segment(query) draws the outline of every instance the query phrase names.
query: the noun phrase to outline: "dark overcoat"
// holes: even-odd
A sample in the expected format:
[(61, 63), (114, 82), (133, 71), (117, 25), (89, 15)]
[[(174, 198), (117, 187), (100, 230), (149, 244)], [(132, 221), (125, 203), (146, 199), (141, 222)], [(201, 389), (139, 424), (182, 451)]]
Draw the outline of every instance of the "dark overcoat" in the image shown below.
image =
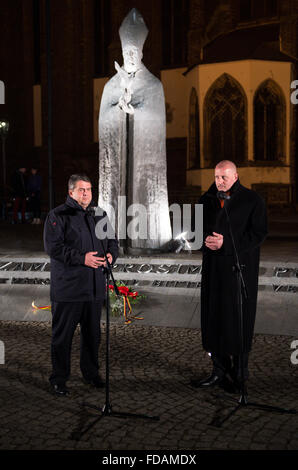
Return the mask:
[[(44, 229), (44, 244), (45, 250), (51, 259), (51, 273), (50, 296), (52, 301), (59, 302), (99, 301), (105, 299), (105, 277), (102, 267), (96, 269), (89, 267), (84, 264), (86, 252), (98, 252), (98, 256), (103, 256), (103, 250), (100, 240), (96, 237), (95, 230), (96, 223), (107, 215), (105, 213), (94, 218), (92, 214), (84, 209), (72, 198), (69, 195), (65, 203), (50, 211), (46, 219)], [(114, 263), (118, 255), (118, 241), (114, 238), (107, 238), (103, 240), (105, 251), (111, 253)]]
[[(199, 203), (203, 205), (203, 225), (204, 239), (214, 231), (223, 235), (223, 246), (218, 250), (214, 251), (203, 245), (203, 252), (201, 298), (201, 321), (203, 348), (214, 353), (241, 354), (239, 322), (239, 310), (237, 300), (237, 278), (234, 268), (235, 262), (232, 243), (225, 209), (221, 207), (217, 194), (215, 182), (200, 199)], [(255, 192), (246, 188), (237, 180), (230, 190), (230, 199), (225, 201), (225, 207), (228, 213), (240, 262), (243, 267), (243, 276), (246, 286), (248, 298), (243, 298), (243, 310), (244, 352), (249, 352), (251, 348), (255, 321), (258, 285), (258, 281), (260, 246), (267, 234), (267, 226), (266, 207), (262, 198)]]
[(26, 187), (26, 179), (24, 174), (19, 170), (18, 170), (13, 174), (11, 182), (12, 186), (12, 196), (15, 197), (19, 197), (24, 198), (27, 196)]

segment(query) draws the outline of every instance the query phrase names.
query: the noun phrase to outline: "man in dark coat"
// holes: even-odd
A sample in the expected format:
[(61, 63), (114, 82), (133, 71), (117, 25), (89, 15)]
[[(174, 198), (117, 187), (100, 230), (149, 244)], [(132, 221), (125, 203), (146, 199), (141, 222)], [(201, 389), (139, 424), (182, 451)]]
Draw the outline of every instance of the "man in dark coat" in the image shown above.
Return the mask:
[(260, 246), (267, 234), (267, 221), (265, 204), (262, 198), (255, 192), (241, 185), (238, 176), (236, 166), (231, 162), (226, 160), (219, 163), (215, 169), (215, 182), (201, 198), (199, 202), (203, 205), (203, 228), (204, 236), (201, 291), (201, 318), (202, 340), (204, 349), (210, 353), (213, 364), (213, 370), (211, 376), (204, 380), (193, 379), (191, 383), (195, 387), (208, 387), (223, 383), (227, 378), (232, 379), (237, 386), (242, 378), (240, 364), (241, 342), (238, 305), (237, 300), (237, 276), (234, 268), (235, 262), (232, 241), (225, 209), (228, 214), (247, 292), (247, 298), (243, 298), (243, 337), (244, 380), (248, 379), (248, 354), (251, 349), (255, 320), (257, 299)]
[[(50, 211), (45, 221), (44, 234), (44, 242), (45, 250), (51, 259), (51, 282), (52, 334), (51, 350), (52, 362), (52, 373), (50, 377), (50, 383), (55, 394), (64, 395), (70, 393), (65, 384), (70, 374), (71, 347), (73, 335), (77, 325), (80, 323), (81, 346), (80, 359), (80, 367), (85, 382), (97, 387), (101, 387), (105, 385), (99, 375), (98, 354), (100, 339), (100, 327), (101, 309), (106, 290), (104, 268), (106, 264), (101, 242), (95, 235), (95, 226), (105, 215), (93, 217), (92, 213), (88, 210), (92, 200), (92, 191), (90, 179), (84, 175), (72, 175), (69, 180), (68, 187), (68, 194), (66, 203)], [(110, 264), (114, 263), (118, 255), (118, 243), (116, 239), (110, 236), (102, 240)]]

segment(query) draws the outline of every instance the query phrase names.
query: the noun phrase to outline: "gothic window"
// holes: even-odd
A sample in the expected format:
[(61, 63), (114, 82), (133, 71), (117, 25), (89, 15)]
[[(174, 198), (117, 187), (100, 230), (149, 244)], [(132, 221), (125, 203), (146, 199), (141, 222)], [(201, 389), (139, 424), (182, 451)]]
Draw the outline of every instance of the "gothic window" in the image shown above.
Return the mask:
[(240, 163), (245, 161), (247, 153), (247, 102), (245, 94), (240, 84), (234, 78), (227, 74), (222, 74), (209, 89), (206, 95), (204, 103), (204, 154), (205, 166), (214, 166), (220, 161), (225, 159)]
[(199, 129), (199, 112), (197, 92), (196, 92), (195, 88), (192, 88), (190, 96), (189, 105), (189, 129), (188, 152), (188, 169), (196, 168), (200, 168), (200, 152)]
[(189, 5), (189, 0), (162, 0), (162, 32), (163, 36), (162, 40), (163, 66), (182, 66), (187, 64), (187, 37), (188, 27)]
[(259, 87), (255, 94), (254, 101), (254, 155), (256, 161), (283, 161), (285, 156), (284, 154), (285, 134), (285, 100), (282, 92), (279, 86), (273, 80), (268, 79)]

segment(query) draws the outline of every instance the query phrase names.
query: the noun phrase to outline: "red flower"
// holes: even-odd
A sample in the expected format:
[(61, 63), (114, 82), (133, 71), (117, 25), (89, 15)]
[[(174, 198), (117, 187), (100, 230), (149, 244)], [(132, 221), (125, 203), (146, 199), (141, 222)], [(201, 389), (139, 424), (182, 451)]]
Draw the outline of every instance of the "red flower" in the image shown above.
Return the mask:
[[(128, 296), (130, 297), (134, 297), (134, 298), (138, 296), (138, 292), (133, 292), (129, 290), (131, 289), (125, 286), (118, 286), (118, 289), (120, 293), (126, 297)], [(114, 287), (113, 285), (109, 285), (109, 289), (112, 291), (114, 291)]]

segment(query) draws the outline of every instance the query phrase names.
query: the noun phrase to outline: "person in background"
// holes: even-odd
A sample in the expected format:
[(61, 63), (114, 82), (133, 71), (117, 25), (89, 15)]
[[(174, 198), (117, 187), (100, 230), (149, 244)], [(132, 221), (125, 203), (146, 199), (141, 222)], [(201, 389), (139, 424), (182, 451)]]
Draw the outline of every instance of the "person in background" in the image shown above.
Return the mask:
[(13, 207), (13, 223), (18, 223), (18, 213), (21, 209), (21, 217), (22, 223), (26, 222), (25, 218), (26, 206), (27, 196), (25, 176), (26, 171), (26, 167), (19, 167), (13, 174), (11, 183), (12, 187)]
[(40, 201), (41, 195), (41, 189), (42, 181), (41, 176), (38, 172), (38, 168), (32, 166), (31, 172), (28, 178), (27, 188), (27, 192), (29, 197), (30, 205), (31, 210), (33, 214), (33, 219), (32, 224), (41, 224), (41, 205)]

